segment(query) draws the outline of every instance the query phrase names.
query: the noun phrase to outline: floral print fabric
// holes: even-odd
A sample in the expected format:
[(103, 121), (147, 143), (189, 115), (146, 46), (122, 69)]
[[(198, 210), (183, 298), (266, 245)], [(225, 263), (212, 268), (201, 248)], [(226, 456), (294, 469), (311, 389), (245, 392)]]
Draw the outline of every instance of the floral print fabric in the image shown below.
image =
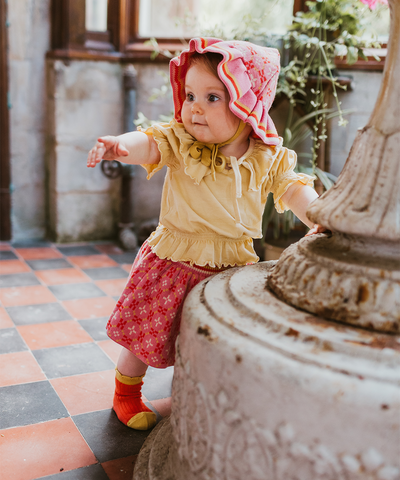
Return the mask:
[(110, 338), (133, 353), (141, 360), (148, 365), (159, 368), (165, 368), (174, 364), (175, 358), (175, 341), (179, 332), (183, 302), (194, 286), (204, 279), (222, 270), (211, 269), (202, 267), (194, 267), (184, 263), (161, 259), (151, 251), (150, 246), (145, 242), (139, 252), (133, 264), (127, 284), (107, 324), (107, 333)]

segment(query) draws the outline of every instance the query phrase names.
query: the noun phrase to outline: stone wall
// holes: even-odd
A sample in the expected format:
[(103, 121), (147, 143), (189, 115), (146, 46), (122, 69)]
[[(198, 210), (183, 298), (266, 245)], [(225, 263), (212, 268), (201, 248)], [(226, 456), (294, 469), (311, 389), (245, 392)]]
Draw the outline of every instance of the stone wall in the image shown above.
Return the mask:
[(45, 54), (49, 47), (49, 4), (50, 0), (19, 0), (8, 2), (9, 34), (9, 78), (11, 110), (10, 108), (10, 118), (12, 204), (12, 234), (14, 240), (29, 238), (44, 238), (46, 229), (45, 197), (46, 191), (45, 156), (46, 110)]
[[(108, 239), (115, 237), (119, 218), (120, 196), (120, 179), (110, 180), (102, 172), (99, 165), (94, 169), (87, 169), (86, 164), (87, 153), (100, 135), (117, 135), (124, 132), (123, 119), (123, 83), (122, 78), (123, 68), (120, 64), (98, 61), (76, 61), (48, 60), (48, 91), (49, 149), (48, 159), (49, 181), (49, 225), (51, 238), (59, 242)], [(158, 217), (163, 175), (147, 183), (144, 169), (137, 167), (134, 183), (133, 196), (135, 223), (151, 218)], [(151, 65), (135, 65), (138, 74), (137, 109), (152, 118), (158, 118), (159, 112), (168, 113), (170, 109), (170, 100), (148, 103), (152, 88), (162, 83), (162, 77), (156, 74), (158, 67)]]
[(122, 120), (120, 113), (122, 107), (121, 76), (120, 64), (101, 62), (66, 62), (57, 60), (48, 62), (48, 120), (49, 222), (50, 237), (59, 242), (111, 238), (114, 233), (117, 216), (119, 184), (105, 177), (99, 168), (89, 170), (86, 166), (87, 153), (100, 134), (119, 134)]
[(328, 161), (330, 165), (330, 171), (335, 175), (339, 175), (344, 165), (355, 137), (358, 129), (363, 127), (367, 124), (378, 95), (382, 78), (382, 72), (370, 71), (344, 70), (340, 74), (351, 76), (353, 80), (351, 91), (339, 91), (338, 95), (343, 110), (355, 110), (350, 114), (345, 116), (349, 123), (346, 127), (339, 127), (337, 118), (332, 119), (329, 126), (330, 140), (328, 152)]
[[(138, 227), (141, 222), (151, 219), (157, 219), (159, 215), (161, 198), (161, 193), (166, 169), (154, 175), (150, 181), (146, 179), (147, 172), (141, 167), (136, 167), (136, 175), (133, 182), (133, 220)], [(147, 101), (153, 92), (153, 88), (160, 87), (164, 82), (159, 72), (168, 73), (168, 65), (157, 66), (150, 64), (135, 65), (138, 75), (138, 82), (139, 88), (138, 93), (137, 112), (142, 111), (149, 119), (158, 119), (160, 114), (167, 115), (173, 111), (173, 105), (172, 98), (166, 97), (151, 102)]]

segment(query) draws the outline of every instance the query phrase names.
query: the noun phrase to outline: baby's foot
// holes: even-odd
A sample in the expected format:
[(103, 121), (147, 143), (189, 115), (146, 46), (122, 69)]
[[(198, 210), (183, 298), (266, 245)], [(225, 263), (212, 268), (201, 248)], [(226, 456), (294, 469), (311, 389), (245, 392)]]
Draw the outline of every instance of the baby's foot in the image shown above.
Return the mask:
[(131, 428), (139, 430), (147, 430), (153, 427), (156, 422), (156, 414), (149, 409), (141, 400), (141, 388), (143, 384), (142, 380), (143, 376), (137, 377), (129, 377), (122, 375), (117, 369), (116, 374), (116, 386), (113, 403), (113, 408), (119, 420), (126, 425)]

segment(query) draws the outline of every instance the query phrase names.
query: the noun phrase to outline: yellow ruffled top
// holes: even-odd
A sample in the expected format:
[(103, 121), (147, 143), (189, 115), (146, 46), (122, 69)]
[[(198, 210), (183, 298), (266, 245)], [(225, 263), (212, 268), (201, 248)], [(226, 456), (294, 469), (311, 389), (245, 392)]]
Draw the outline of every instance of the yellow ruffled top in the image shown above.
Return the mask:
[(212, 175), (211, 168), (202, 164), (200, 158), (193, 158), (189, 151), (195, 140), (181, 124), (173, 120), (168, 124), (157, 124), (144, 131), (153, 136), (162, 155), (159, 164), (141, 165), (147, 170), (149, 179), (164, 166), (168, 167), (163, 190), (159, 225), (148, 241), (154, 253), (161, 258), (205, 266), (217, 267), (245, 265), (259, 261), (253, 247), (253, 238), (261, 238), (262, 216), (268, 193), (273, 193), (276, 208), (279, 213), (287, 209), (280, 199), (293, 183), (299, 181), (306, 185), (313, 185), (313, 177), (292, 171), (296, 164), (296, 153), (282, 146), (282, 139), (278, 146), (269, 146), (258, 140), (251, 138), (248, 150), (241, 158), (229, 157), (225, 169)]

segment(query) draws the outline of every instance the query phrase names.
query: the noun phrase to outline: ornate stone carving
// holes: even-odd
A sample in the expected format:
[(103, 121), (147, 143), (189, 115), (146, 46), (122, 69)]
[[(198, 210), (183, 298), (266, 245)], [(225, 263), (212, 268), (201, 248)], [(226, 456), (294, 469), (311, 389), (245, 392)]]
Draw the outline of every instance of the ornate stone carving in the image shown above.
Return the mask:
[[(230, 480), (400, 480), (400, 469), (385, 462), (384, 456), (374, 448), (367, 448), (355, 456), (344, 452), (337, 454), (317, 441), (311, 444), (303, 442), (290, 423), (283, 423), (272, 429), (261, 428), (251, 416), (238, 415), (234, 399), (222, 388), (216, 396), (207, 395), (204, 385), (194, 382), (188, 373), (189, 362), (183, 367), (181, 357), (178, 357), (177, 374), (174, 379), (174, 406), (172, 416), (164, 420), (149, 437), (144, 446), (135, 469), (134, 480)], [(206, 410), (206, 416), (196, 409), (193, 416), (192, 406), (187, 401), (186, 391), (201, 395), (200, 406)], [(218, 422), (219, 434), (210, 427)]]
[(307, 237), (285, 250), (269, 279), (268, 284), (279, 297), (297, 307), (324, 317), (382, 331), (396, 332), (400, 331), (400, 262), (393, 258), (384, 257), (385, 250), (372, 252), (364, 242), (341, 235), (330, 237), (320, 235), (316, 237)]
[(329, 318), (381, 331), (400, 332), (400, 159), (400, 81), (400, 1), (389, 1), (392, 12), (390, 37), (383, 80), (379, 96), (367, 126), (358, 132), (345, 166), (335, 186), (310, 205), (307, 215), (313, 222), (321, 224), (332, 231), (332, 238), (307, 239), (288, 250), (279, 261), (274, 273), (270, 278), (269, 287), (285, 300), (295, 306)]
[[(337, 183), (327, 192), (310, 206), (308, 214), (311, 220), (322, 224), (333, 231), (389, 242), (400, 242), (400, 227), (397, 206), (400, 202), (400, 195), (398, 187), (400, 183), (400, 165), (397, 159), (400, 145), (400, 127), (390, 134), (383, 133), (380, 129), (380, 125), (370, 125), (359, 131), (352, 147), (349, 157)], [(397, 250), (397, 257), (400, 256)]]

